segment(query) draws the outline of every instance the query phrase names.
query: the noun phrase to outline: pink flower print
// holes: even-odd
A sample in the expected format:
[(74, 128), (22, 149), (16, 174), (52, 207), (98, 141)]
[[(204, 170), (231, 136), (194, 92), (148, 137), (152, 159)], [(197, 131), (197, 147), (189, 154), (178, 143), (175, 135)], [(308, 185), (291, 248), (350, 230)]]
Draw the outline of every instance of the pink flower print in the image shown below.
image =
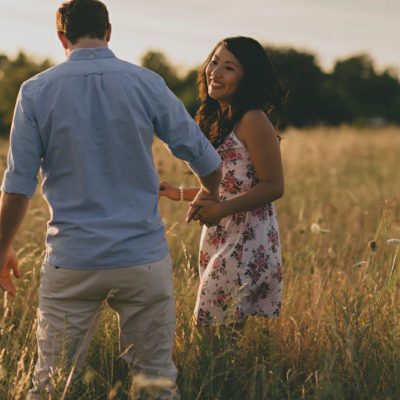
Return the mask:
[(272, 203), (268, 203), (267, 207), (268, 215), (271, 216), (273, 215), (273, 208)]
[(281, 301), (280, 303), (279, 301), (274, 312), (273, 313), (274, 316), (279, 317), (280, 309), (281, 305)]
[(203, 253), (202, 251), (200, 252), (199, 261), (200, 265), (204, 268), (207, 266), (210, 260), (210, 257), (208, 253)]
[(234, 249), (231, 254), (231, 257), (235, 259), (238, 263), (237, 267), (239, 267), (244, 263), (242, 263), (243, 245), (242, 247), (241, 243), (237, 243), (234, 248)]
[(270, 241), (272, 244), (271, 249), (273, 253), (276, 253), (277, 251), (277, 247), (278, 235), (277, 231), (272, 228), (268, 233), (268, 238), (269, 236)]
[(231, 160), (237, 159), (238, 158), (238, 154), (233, 150), (229, 151), (227, 153), (227, 158)]
[(219, 257), (213, 262), (212, 267), (211, 277), (213, 280), (217, 280), (221, 277), (219, 276), (223, 276), (227, 274), (226, 267), (226, 260), (223, 258)]
[(204, 296), (206, 294), (206, 290), (207, 282), (205, 284), (201, 286), (201, 294)]
[(198, 312), (197, 319), (197, 324), (200, 325), (207, 325), (211, 323), (212, 322), (212, 318), (211, 313), (200, 308)]
[(220, 244), (224, 244), (226, 241), (227, 232), (222, 229), (221, 226), (217, 225), (216, 229), (210, 229), (208, 235), (208, 243), (213, 247), (217, 247), (219, 243)]
[(216, 247), (218, 243), (218, 236), (215, 231), (215, 234), (210, 234), (209, 237), (208, 241), (211, 246)]
[(229, 293), (225, 293), (224, 289), (220, 288), (214, 292), (214, 295), (213, 306), (217, 306), (219, 307), (224, 311), (226, 311), (228, 307), (232, 302), (232, 298)]
[[(220, 324), (226, 321), (226, 312), (233, 306), (232, 311), (236, 321), (241, 321), (249, 315), (256, 315), (269, 317), (278, 316), (281, 293), (282, 270), (280, 256), (279, 235), (273, 202), (266, 202), (262, 207), (246, 212), (234, 214), (225, 218), (215, 227), (206, 228), (201, 247), (203, 253), (199, 253), (199, 265), (202, 278), (197, 302), (196, 313), (197, 319), (206, 324), (208, 319), (213, 323), (215, 317)], [(228, 200), (247, 190), (259, 181), (254, 165), (245, 147), (232, 134), (217, 148), (222, 160), (223, 175), (219, 187), (221, 200)]]
[(248, 297), (248, 301), (253, 304), (257, 303), (260, 300), (266, 299), (268, 294), (270, 290), (269, 286), (266, 282), (262, 282), (261, 285), (258, 286), (256, 290), (254, 290), (250, 293)]
[(255, 239), (255, 234), (254, 229), (249, 225), (251, 224), (246, 224), (242, 234), (243, 236), (243, 243), (245, 243), (250, 240)]
[(216, 299), (218, 304), (223, 304), (225, 299), (225, 295), (222, 291), (222, 293), (220, 293), (217, 295), (217, 299)]
[(237, 225), (239, 225), (243, 223), (245, 221), (246, 217), (246, 213), (244, 212), (241, 213), (233, 214), (231, 218), (233, 222)]
[(228, 233), (224, 232), (220, 237), (220, 240), (221, 244), (225, 244), (226, 240), (226, 234)]
[(260, 220), (265, 221), (267, 218), (267, 214), (265, 208), (258, 208), (252, 212), (252, 216), (253, 215), (259, 218)]
[(254, 268), (249, 271), (250, 272), (249, 274), (252, 279), (253, 282), (257, 282), (260, 276), (261, 275), (259, 270), (255, 268)]
[(232, 176), (227, 176), (225, 182), (225, 189), (230, 193), (235, 192), (237, 188), (235, 178), (231, 177)]
[(240, 189), (243, 182), (234, 177), (234, 171), (228, 171), (223, 179), (221, 183), (225, 191), (231, 194), (235, 194), (240, 192)]
[(235, 151), (234, 149), (230, 148), (229, 150), (229, 148), (225, 150), (220, 152), (220, 156), (222, 160), (223, 161), (227, 163), (232, 162), (236, 165), (236, 160), (241, 159), (241, 154), (236, 152)]
[(280, 284), (282, 280), (282, 269), (281, 265), (279, 265), (276, 272), (271, 276), (276, 279), (277, 279)]
[(248, 264), (248, 268), (245, 274), (251, 278), (253, 285), (257, 283), (261, 276), (263, 272), (264, 272), (268, 269), (268, 265), (269, 255), (265, 251), (264, 247), (261, 244), (258, 249), (253, 251), (253, 259)]
[(226, 243), (227, 231), (223, 230), (223, 228), (219, 225), (214, 229), (210, 229), (208, 235), (208, 242), (211, 246), (216, 247), (220, 244), (224, 244)]
[(260, 245), (255, 252), (254, 250), (253, 253), (255, 255), (255, 259), (257, 266), (261, 268), (266, 264), (267, 260), (267, 255), (265, 251), (265, 249), (263, 245)]
[(225, 311), (227, 308), (227, 295), (226, 295), (224, 290), (221, 288), (222, 289), (218, 289), (215, 293), (215, 298), (213, 302), (213, 305), (216, 306), (216, 305), (220, 307)]
[(218, 152), (221, 153), (227, 149), (228, 149), (234, 145), (234, 140), (232, 138), (228, 137), (220, 147), (219, 146)]
[(246, 177), (250, 179), (250, 178), (254, 178), (253, 177), (257, 179), (256, 177), (256, 173), (255, 168), (252, 164), (249, 164), (247, 168)]

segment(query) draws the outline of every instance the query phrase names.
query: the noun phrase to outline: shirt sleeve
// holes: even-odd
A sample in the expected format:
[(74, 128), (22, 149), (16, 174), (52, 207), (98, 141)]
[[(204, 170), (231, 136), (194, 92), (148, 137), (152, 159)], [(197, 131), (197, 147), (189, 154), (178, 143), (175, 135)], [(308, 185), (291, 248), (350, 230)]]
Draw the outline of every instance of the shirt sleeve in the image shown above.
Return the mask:
[(23, 85), (20, 90), (15, 107), (10, 136), (10, 145), (8, 155), (8, 166), (5, 172), (1, 188), (3, 192), (20, 194), (29, 197), (33, 197), (38, 181), (37, 177), (41, 162), (42, 152), (42, 144), (36, 122), (33, 116), (33, 107), (31, 107), (31, 102), (26, 95), (26, 87)]
[(156, 117), (154, 122), (155, 132), (158, 137), (168, 146), (174, 156), (187, 162), (192, 170), (199, 176), (205, 176), (210, 174), (217, 169), (221, 162), (221, 160), (217, 152), (207, 139), (191, 116), (189, 115), (181, 101), (170, 91), (162, 80), (157, 95), (155, 111)]

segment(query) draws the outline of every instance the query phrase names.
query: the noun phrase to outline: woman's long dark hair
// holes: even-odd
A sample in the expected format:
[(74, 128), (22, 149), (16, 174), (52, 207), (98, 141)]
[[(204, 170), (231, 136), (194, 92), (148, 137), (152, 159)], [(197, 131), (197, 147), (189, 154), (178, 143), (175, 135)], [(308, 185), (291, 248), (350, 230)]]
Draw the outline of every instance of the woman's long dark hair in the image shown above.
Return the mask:
[[(274, 125), (278, 125), (280, 116), (284, 113), (284, 106), (286, 95), (263, 47), (255, 40), (249, 37), (238, 36), (224, 39), (217, 44), (204, 63), (198, 75), (197, 81), (199, 89), (199, 95), (202, 103), (196, 115), (196, 120), (204, 133), (216, 149), (231, 132), (246, 112), (255, 109), (261, 109), (268, 115)], [(208, 91), (205, 71), (215, 52), (221, 45), (225, 46), (237, 59), (243, 67), (243, 77), (229, 107), (222, 113), (219, 103), (208, 95)]]

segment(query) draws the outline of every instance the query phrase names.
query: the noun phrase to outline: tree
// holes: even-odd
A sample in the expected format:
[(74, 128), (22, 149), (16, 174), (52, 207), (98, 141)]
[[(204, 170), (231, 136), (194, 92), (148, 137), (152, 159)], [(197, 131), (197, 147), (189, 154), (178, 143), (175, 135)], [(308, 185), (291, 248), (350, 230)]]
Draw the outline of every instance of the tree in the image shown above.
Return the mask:
[(317, 63), (315, 55), (311, 53), (298, 51), (292, 48), (288, 48), (266, 47), (265, 49), (271, 60), (271, 62), (284, 88), (288, 91), (287, 114), (285, 125), (301, 126), (314, 124), (320, 121), (323, 114), (325, 105), (322, 96), (322, 88), (325, 77), (325, 75)]
[[(380, 73), (376, 71), (372, 58), (366, 54), (359, 54), (336, 62), (332, 72), (324, 72), (320, 67), (314, 54), (293, 49), (269, 46), (265, 48), (282, 83), (288, 92), (287, 112), (280, 124), (281, 129), (289, 125), (300, 127), (313, 125), (320, 123), (335, 125), (342, 123), (367, 122), (373, 117), (379, 117), (385, 121), (400, 124), (400, 82), (394, 71), (387, 69)], [(36, 61), (21, 51), (13, 60), (6, 55), (0, 53), (0, 135), (8, 135), (10, 128), (14, 106), (20, 85), (26, 80), (52, 65), (50, 60)], [(153, 50), (148, 52), (141, 58), (141, 64), (162, 76), (168, 86), (182, 101), (193, 117), (200, 105), (197, 88), (197, 68), (181, 74), (162, 52)]]
[(0, 135), (8, 135), (10, 130), (15, 102), (18, 94), (19, 89), (22, 83), (31, 77), (48, 68), (52, 65), (51, 61), (47, 59), (38, 63), (33, 59), (29, 57), (23, 52), (20, 52), (14, 60), (10, 60), (5, 54), (0, 55)]
[(377, 116), (393, 122), (399, 122), (400, 119), (397, 107), (400, 97), (400, 84), (397, 78), (387, 70), (380, 74), (376, 73), (374, 63), (370, 56), (366, 54), (359, 54), (344, 60), (340, 60), (336, 62), (332, 75), (333, 82), (336, 90), (343, 95), (347, 107), (351, 112), (353, 121), (360, 120), (364, 121)]
[(164, 54), (158, 51), (147, 51), (141, 59), (141, 65), (153, 71), (162, 76), (167, 85), (184, 104), (191, 115), (194, 116), (200, 105), (200, 101), (197, 94), (196, 84), (197, 76), (197, 70), (194, 69), (190, 71), (182, 77), (179, 77), (176, 68), (169, 61)]
[(180, 80), (177, 75), (175, 69), (163, 53), (159, 51), (147, 51), (141, 59), (141, 65), (146, 68), (150, 69), (160, 75), (164, 80), (167, 85), (171, 90), (175, 92), (179, 89), (180, 85)]

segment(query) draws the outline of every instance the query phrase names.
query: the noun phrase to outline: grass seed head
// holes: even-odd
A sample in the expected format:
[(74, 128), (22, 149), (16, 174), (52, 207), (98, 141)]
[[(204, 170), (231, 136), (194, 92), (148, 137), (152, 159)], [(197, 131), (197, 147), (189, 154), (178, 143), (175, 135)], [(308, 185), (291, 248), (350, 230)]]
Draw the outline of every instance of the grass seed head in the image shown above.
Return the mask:
[(360, 267), (368, 263), (366, 261), (362, 261), (360, 262), (359, 262), (355, 264), (353, 264), (353, 267)]
[(376, 248), (377, 244), (375, 240), (371, 240), (368, 244), (369, 249), (373, 252), (377, 249)]

